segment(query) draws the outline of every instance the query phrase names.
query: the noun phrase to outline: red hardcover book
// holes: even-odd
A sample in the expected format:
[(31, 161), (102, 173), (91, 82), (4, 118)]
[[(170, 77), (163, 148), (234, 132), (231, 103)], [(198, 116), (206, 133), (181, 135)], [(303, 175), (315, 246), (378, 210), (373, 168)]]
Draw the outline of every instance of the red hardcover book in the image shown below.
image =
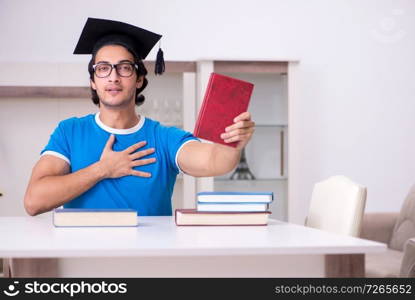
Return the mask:
[(225, 143), (220, 135), (225, 132), (226, 127), (234, 124), (234, 118), (247, 110), (254, 85), (248, 82), (227, 76), (215, 73), (211, 73), (202, 104), (195, 127), (194, 135), (200, 138), (229, 146), (236, 147), (239, 142)]

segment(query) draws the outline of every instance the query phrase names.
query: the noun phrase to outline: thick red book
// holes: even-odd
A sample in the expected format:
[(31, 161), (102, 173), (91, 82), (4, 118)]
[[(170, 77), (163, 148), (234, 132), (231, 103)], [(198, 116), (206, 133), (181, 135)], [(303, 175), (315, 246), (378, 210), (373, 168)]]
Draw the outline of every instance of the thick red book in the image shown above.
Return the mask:
[(235, 147), (237, 146), (238, 142), (227, 143), (219, 136), (224, 133), (226, 128), (234, 123), (234, 118), (247, 110), (254, 85), (251, 83), (231, 77), (215, 73), (211, 73), (202, 104), (195, 127), (194, 135), (202, 139), (208, 140), (213, 142)]

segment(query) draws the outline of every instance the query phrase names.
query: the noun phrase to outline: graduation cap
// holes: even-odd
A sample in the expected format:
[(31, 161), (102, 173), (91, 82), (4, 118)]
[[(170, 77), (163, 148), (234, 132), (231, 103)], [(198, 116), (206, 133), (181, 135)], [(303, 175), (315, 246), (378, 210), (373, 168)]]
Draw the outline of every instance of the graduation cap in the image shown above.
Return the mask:
[[(73, 54), (95, 54), (102, 46), (115, 44), (124, 46), (135, 55), (141, 59), (145, 59), (155, 44), (159, 41), (162, 36), (147, 30), (125, 23), (111, 20), (92, 18), (88, 18), (75, 49)], [(163, 54), (163, 51), (159, 47), (155, 67), (155, 74), (159, 75), (163, 73), (165, 69)]]

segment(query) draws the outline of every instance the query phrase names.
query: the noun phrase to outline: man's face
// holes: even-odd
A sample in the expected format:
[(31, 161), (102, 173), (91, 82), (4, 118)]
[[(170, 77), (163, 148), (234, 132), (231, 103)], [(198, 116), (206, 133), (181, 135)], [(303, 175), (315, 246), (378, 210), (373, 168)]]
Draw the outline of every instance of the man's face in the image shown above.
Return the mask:
[[(100, 104), (110, 108), (122, 108), (131, 105), (131, 103), (135, 103), (135, 95), (136, 89), (141, 87), (143, 80), (142, 75), (139, 79), (135, 70), (130, 77), (123, 77), (119, 76), (114, 68), (108, 77), (100, 78), (94, 74), (94, 81), (91, 80), (91, 87), (96, 90), (100, 101)], [(122, 62), (130, 62), (134, 63), (134, 56), (125, 48), (118, 45), (107, 45), (98, 50), (95, 59), (95, 64), (104, 63), (116, 64)]]

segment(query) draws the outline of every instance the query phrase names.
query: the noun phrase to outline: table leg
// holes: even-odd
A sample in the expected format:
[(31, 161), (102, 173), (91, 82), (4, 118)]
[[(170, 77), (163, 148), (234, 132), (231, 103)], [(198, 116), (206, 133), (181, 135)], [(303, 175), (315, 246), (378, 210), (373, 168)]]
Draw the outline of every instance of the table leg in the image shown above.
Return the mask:
[(9, 258), (4, 258), (2, 259), (3, 269), (3, 277), (8, 278), (10, 278), (11, 277), (9, 261)]
[(4, 277), (11, 277), (15, 278), (20, 277), (58, 277), (58, 258), (5, 258), (3, 261)]
[(325, 255), (325, 269), (326, 277), (365, 277), (365, 259), (364, 254), (336, 254), (334, 255)]

